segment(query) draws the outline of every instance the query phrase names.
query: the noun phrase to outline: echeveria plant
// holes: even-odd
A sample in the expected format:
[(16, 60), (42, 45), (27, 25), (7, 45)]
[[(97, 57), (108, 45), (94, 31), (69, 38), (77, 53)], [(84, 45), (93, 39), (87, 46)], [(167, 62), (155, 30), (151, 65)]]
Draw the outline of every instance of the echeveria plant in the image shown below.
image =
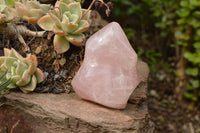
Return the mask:
[(28, 93), (32, 91), (36, 88), (36, 84), (42, 82), (45, 78), (45, 77), (42, 71), (38, 68), (37, 67), (38, 64), (37, 59), (35, 55), (31, 55), (25, 58), (24, 58), (18, 53), (13, 49), (9, 50), (11, 49), (4, 48), (4, 52), (5, 56), (1, 56), (0, 59), (0, 74), (4, 72), (6, 70), (8, 70), (6, 75), (5, 77), (0, 79), (0, 83), (1, 83), (11, 78), (12, 82), (9, 84), (7, 88), (14, 88), (19, 87), (24, 93)]
[(52, 11), (51, 9), (48, 14), (39, 19), (38, 23), (40, 27), (47, 31), (53, 31), (55, 34), (53, 44), (54, 42), (54, 47), (57, 53), (61, 54), (62, 53), (66, 52), (69, 48), (69, 42), (77, 46), (83, 46), (83, 41), (85, 37), (83, 33), (85, 31), (89, 28), (89, 18), (90, 12), (83, 16), (83, 15), (86, 11), (86, 10), (81, 8), (80, 2), (77, 2), (73, 0), (61, 0), (56, 2), (55, 7)]
[(15, 8), (18, 15), (20, 17), (27, 21), (32, 23), (36, 23), (38, 19), (39, 19), (43, 16), (49, 11), (50, 7), (50, 5), (46, 4), (41, 4), (36, 0), (22, 0), (22, 2), (18, 1), (19, 2), (15, 2)]

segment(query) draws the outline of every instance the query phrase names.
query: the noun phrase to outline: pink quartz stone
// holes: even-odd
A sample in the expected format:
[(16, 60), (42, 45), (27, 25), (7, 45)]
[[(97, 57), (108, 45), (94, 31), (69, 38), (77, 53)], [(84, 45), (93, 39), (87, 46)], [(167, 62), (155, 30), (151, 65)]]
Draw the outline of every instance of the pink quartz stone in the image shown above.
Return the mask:
[(86, 43), (86, 47), (85, 56), (84, 60), (80, 68), (72, 81), (72, 85), (77, 95), (83, 99), (95, 102), (96, 103), (112, 108), (120, 109), (124, 109), (130, 96), (139, 83), (140, 81), (137, 70), (137, 55), (131, 46), (125, 34), (119, 24), (115, 22), (112, 22), (100, 30), (90, 37)]

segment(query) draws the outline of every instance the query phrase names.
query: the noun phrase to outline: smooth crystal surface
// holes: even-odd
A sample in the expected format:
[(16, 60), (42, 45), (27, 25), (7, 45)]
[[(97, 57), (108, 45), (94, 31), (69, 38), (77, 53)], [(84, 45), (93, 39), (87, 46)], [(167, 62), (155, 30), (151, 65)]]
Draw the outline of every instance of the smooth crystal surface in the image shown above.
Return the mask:
[(125, 109), (128, 99), (132, 93), (139, 83), (140, 81), (137, 70), (137, 55), (131, 46), (125, 34), (119, 24), (115, 22), (112, 22), (100, 30), (90, 37), (86, 43), (85, 57), (83, 62), (80, 68), (76, 74), (72, 81), (72, 86), (78, 96), (86, 100), (92, 101), (99, 104), (112, 108), (121, 109)]

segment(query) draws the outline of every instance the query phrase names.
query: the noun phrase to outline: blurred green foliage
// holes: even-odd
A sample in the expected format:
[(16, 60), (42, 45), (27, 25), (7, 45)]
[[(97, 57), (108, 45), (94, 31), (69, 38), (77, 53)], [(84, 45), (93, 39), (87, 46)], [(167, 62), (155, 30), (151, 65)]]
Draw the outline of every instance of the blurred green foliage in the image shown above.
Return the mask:
[(157, 58), (162, 56), (162, 54), (158, 52), (154, 51), (156, 50), (151, 49), (145, 52), (145, 56), (148, 60), (149, 67), (151, 72), (155, 72), (156, 70), (156, 69), (155, 65), (158, 64), (159, 60)]
[(124, 28), (123, 29), (128, 39), (131, 40), (132, 38), (133, 36), (134, 38), (135, 34), (136, 31), (131, 28), (126, 27)]
[[(177, 58), (177, 53), (179, 57), (183, 55), (186, 61), (185, 66), (186, 70), (185, 73), (187, 76), (187, 91), (185, 91), (183, 95), (187, 98), (193, 101), (200, 101), (200, 71), (199, 73), (200, 65), (200, 9), (200, 0), (111, 0), (114, 4), (113, 14), (117, 17), (122, 18), (128, 17), (126, 18), (130, 20), (132, 18), (129, 16), (134, 16), (134, 18), (138, 18), (141, 20), (134, 20), (139, 22), (147, 27), (154, 27), (159, 33), (159, 38), (166, 40), (165, 45), (162, 45), (163, 49), (167, 49), (168, 46), (174, 49), (174, 54), (169, 56), (174, 56), (174, 58)], [(156, 52), (155, 50), (148, 50), (143, 52), (150, 62), (150, 69), (153, 64), (157, 64), (158, 62), (157, 57), (164, 55), (163, 51)], [(145, 33), (148, 34), (155, 34), (153, 33)], [(127, 26), (126, 29), (130, 29)], [(133, 32), (133, 36), (136, 32)], [(169, 53), (172, 51), (166, 51)], [(130, 36), (128, 35), (128, 36), (130, 40)]]

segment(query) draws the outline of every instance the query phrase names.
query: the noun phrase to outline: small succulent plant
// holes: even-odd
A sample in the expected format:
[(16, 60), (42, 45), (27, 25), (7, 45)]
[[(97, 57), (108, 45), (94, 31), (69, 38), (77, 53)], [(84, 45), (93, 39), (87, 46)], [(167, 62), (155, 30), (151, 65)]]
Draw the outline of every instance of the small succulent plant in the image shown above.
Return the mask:
[(36, 23), (38, 19), (39, 19), (43, 16), (49, 11), (50, 7), (50, 5), (46, 4), (41, 4), (36, 0), (22, 0), (22, 2), (18, 1), (19, 2), (15, 2), (15, 8), (18, 15), (20, 17), (29, 22), (34, 24), (35, 23)]
[(8, 5), (4, 2), (6, 1), (2, 0), (0, 2), (0, 24), (8, 23), (9, 22), (13, 19), (15, 15), (14, 14), (14, 9), (8, 7)]
[(11, 82), (7, 87), (8, 88), (14, 88), (19, 87), (24, 93), (28, 93), (32, 91), (36, 88), (36, 84), (42, 82), (45, 78), (45, 77), (42, 71), (38, 68), (37, 67), (38, 64), (37, 59), (35, 55), (31, 55), (25, 58), (24, 58), (12, 48), (11, 50), (6, 48), (4, 48), (4, 52), (5, 56), (1, 56), (0, 59), (0, 74), (4, 72), (6, 70), (8, 70), (6, 75), (5, 77), (0, 79), (0, 83), (1, 83), (11, 78), (12, 81)]
[(90, 12), (83, 16), (83, 15), (86, 11), (86, 10), (81, 8), (80, 2), (77, 2), (73, 0), (61, 0), (56, 2), (55, 7), (52, 11), (51, 9), (48, 14), (40, 18), (37, 23), (42, 28), (47, 31), (53, 31), (55, 34), (53, 44), (54, 42), (54, 47), (57, 53), (60, 54), (66, 52), (69, 48), (69, 42), (75, 45), (76, 46), (83, 46), (83, 41), (85, 37), (83, 33), (85, 31), (89, 28), (89, 20)]

